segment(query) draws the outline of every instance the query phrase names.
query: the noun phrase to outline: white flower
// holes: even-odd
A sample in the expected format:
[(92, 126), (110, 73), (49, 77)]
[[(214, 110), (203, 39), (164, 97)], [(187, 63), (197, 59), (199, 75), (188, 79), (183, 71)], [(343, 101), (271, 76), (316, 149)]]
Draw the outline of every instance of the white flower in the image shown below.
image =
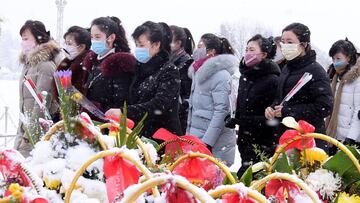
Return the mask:
[(336, 193), (340, 189), (341, 185), (341, 177), (337, 174), (334, 175), (334, 173), (325, 169), (319, 169), (312, 173), (310, 173), (306, 180), (305, 180), (314, 191), (319, 191), (323, 198), (328, 198), (331, 200), (335, 197)]

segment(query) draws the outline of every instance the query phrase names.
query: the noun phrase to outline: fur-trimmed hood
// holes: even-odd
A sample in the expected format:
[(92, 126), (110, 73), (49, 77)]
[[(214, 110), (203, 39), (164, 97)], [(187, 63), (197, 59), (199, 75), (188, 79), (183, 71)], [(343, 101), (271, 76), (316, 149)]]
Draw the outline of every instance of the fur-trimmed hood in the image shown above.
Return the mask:
[(33, 67), (42, 62), (44, 62), (52, 60), (56, 58), (56, 56), (60, 53), (61, 49), (59, 46), (54, 40), (50, 40), (49, 42), (41, 44), (31, 51), (27, 57), (24, 53), (21, 53), (20, 58), (20, 63), (23, 64), (27, 64), (31, 67)]
[(351, 68), (343, 77), (343, 79), (344, 79), (346, 83), (351, 83), (355, 81), (360, 75), (360, 56), (357, 60), (356, 64), (352, 67)]
[(100, 63), (100, 69), (103, 75), (103, 76), (107, 77), (120, 75), (123, 73), (132, 73), (135, 71), (136, 61), (135, 57), (132, 54), (124, 52), (120, 52), (114, 53), (108, 56), (104, 59), (100, 61), (97, 59), (97, 55), (93, 52), (92, 51), (84, 58), (83, 65), (87, 70), (91, 70), (92, 68)]
[[(219, 71), (224, 70), (228, 71), (231, 75), (232, 75), (240, 70), (238, 70), (239, 64), (239, 60), (236, 56), (229, 54), (223, 54), (210, 58), (206, 61), (204, 63), (196, 73), (197, 74), (198, 82), (201, 83), (205, 82), (207, 80), (213, 75)], [(193, 66), (194, 62), (190, 67), (188, 73), (189, 77), (192, 78), (194, 74), (195, 70)]]

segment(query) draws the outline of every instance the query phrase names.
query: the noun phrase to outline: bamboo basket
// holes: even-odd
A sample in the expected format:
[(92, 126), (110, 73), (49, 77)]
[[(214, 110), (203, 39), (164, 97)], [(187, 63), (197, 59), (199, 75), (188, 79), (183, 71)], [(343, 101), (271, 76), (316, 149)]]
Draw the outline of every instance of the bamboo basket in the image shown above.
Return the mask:
[[(220, 186), (213, 190), (211, 190), (208, 192), (210, 196), (216, 199), (227, 193), (239, 193), (239, 186), (238, 184), (234, 184), (232, 185)], [(247, 195), (251, 198), (255, 200), (260, 203), (270, 203), (270, 201), (263, 195), (257, 191), (249, 188), (245, 188), (248, 189), (240, 192), (246, 192)], [(245, 187), (242, 183), (240, 186)]]
[(215, 203), (215, 201), (205, 190), (201, 189), (194, 185), (190, 183), (184, 178), (180, 176), (172, 175), (160, 175), (162, 176), (153, 177), (144, 182), (140, 184), (135, 186), (137, 188), (135, 189), (131, 188), (131, 192), (130, 190), (127, 195), (122, 199), (121, 203), (131, 203), (135, 202), (140, 195), (150, 188), (156, 187), (157, 186), (168, 182), (169, 181), (174, 181), (180, 188), (184, 189), (193, 194), (195, 198), (197, 198), (200, 202), (205, 203)]
[(292, 175), (285, 173), (273, 173), (257, 181), (253, 182), (250, 188), (260, 191), (261, 191), (267, 182), (271, 180), (276, 179), (286, 180), (294, 183), (304, 190), (307, 195), (311, 198), (314, 203), (322, 203), (322, 201), (320, 201), (317, 194), (304, 182), (300, 179), (293, 175)]
[(311, 138), (320, 139), (332, 144), (339, 148), (342, 151), (349, 157), (357, 169), (360, 174), (360, 166), (359, 161), (345, 145), (333, 138), (329, 136), (323, 134), (315, 133), (307, 133), (309, 134), (305, 134), (294, 137), (294, 138), (280, 146), (278, 148), (275, 153), (271, 159), (268, 171), (271, 171), (273, 165), (280, 155), (285, 149), (287, 146), (295, 141), (299, 140), (303, 138)]
[[(69, 203), (71, 194), (75, 188), (76, 184), (77, 181), (89, 165), (90, 165), (97, 160), (103, 158), (107, 156), (111, 156), (118, 155), (134, 164), (145, 176), (148, 180), (151, 178), (152, 174), (142, 163), (134, 159), (130, 156), (122, 151), (121, 149), (115, 148), (110, 150), (102, 151), (90, 158), (87, 162), (83, 164), (83, 166), (78, 169), (68, 189), (65, 194), (65, 198), (64, 203)], [(155, 188), (154, 186), (153, 191), (154, 196), (158, 196), (159, 192), (156, 187)]]
[(188, 153), (190, 154), (186, 154), (177, 159), (172, 165), (168, 166), (169, 170), (172, 171), (176, 168), (175, 167), (183, 161), (189, 158), (204, 158), (210, 161), (216, 165), (225, 173), (229, 180), (232, 184), (235, 184), (236, 182), (235, 178), (233, 177), (228, 167), (223, 164), (219, 161), (212, 157), (206, 154), (200, 153)]

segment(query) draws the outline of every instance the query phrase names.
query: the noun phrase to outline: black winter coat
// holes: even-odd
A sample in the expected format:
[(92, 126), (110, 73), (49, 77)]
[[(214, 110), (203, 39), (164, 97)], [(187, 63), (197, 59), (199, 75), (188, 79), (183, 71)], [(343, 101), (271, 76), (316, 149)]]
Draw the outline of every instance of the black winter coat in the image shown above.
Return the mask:
[(101, 110), (105, 112), (111, 108), (119, 108), (123, 106), (124, 102), (128, 100), (129, 87), (131, 83), (135, 68), (136, 62), (135, 58), (129, 53), (121, 52), (114, 53), (108, 56), (101, 60), (97, 60), (97, 55), (91, 51), (86, 57), (83, 62), (84, 66), (89, 72), (88, 79), (86, 85), (86, 97), (96, 105)]
[(278, 105), (286, 95), (296, 84), (305, 72), (312, 74), (312, 79), (297, 93), (287, 102), (285, 102), (282, 111), (282, 117), (292, 116), (297, 120), (304, 120), (315, 126), (315, 132), (321, 133), (325, 133), (325, 124), (324, 119), (331, 114), (333, 103), (333, 95), (331, 90), (330, 81), (325, 71), (321, 65), (316, 62), (316, 52), (312, 50), (304, 56), (296, 58), (287, 62), (281, 73), (276, 99), (273, 104), (273, 106)]
[(139, 122), (146, 112), (149, 114), (145, 121), (145, 125), (141, 136), (150, 137), (160, 128), (164, 128), (177, 135), (181, 135), (180, 122), (179, 123), (178, 109), (180, 82), (180, 78), (179, 71), (176, 66), (169, 62), (168, 54), (164, 52), (160, 52), (146, 63), (137, 62), (135, 75), (130, 88), (130, 105), (127, 107), (128, 117), (135, 122)]
[(188, 100), (190, 96), (191, 86), (192, 81), (190, 77), (189, 79), (188, 72), (188, 70), (193, 61), (194, 61), (189, 54), (188, 54), (184, 51), (181, 52), (176, 54), (171, 55), (170, 62), (174, 63), (175, 66), (179, 69), (180, 75), (181, 84), (180, 85), (180, 95), (179, 104), (180, 102), (179, 111), (179, 116), (182, 132), (184, 135), (186, 130), (187, 125), (187, 121), (189, 104)]

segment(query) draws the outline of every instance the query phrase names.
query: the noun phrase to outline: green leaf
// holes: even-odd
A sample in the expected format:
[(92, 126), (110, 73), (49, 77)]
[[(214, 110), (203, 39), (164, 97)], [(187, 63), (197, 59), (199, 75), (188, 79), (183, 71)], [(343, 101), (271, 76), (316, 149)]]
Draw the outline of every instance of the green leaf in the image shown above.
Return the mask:
[[(355, 182), (360, 180), (360, 174), (357, 170), (355, 166), (352, 162), (350, 158), (343, 152), (339, 151), (325, 163), (323, 164), (323, 168), (339, 174), (339, 176), (341, 176), (344, 183), (343, 187), (346, 187)], [(360, 155), (359, 151), (355, 148), (351, 146), (347, 146), (347, 147), (354, 155), (359, 161), (360, 159)]]
[(151, 139), (145, 137), (141, 137), (141, 140), (145, 143), (149, 143), (153, 145), (156, 150), (157, 151), (158, 151), (160, 147), (158, 143), (155, 141)]
[[(227, 176), (225, 176), (223, 183), (223, 185), (232, 185), (233, 183), (232, 184)], [(237, 182), (238, 182), (238, 178), (236, 172), (231, 172), (231, 174), (236, 181)]]
[(288, 156), (284, 153), (283, 152), (275, 162), (273, 168), (274, 171), (278, 172), (287, 173), (291, 174), (292, 173), (292, 169), (289, 164), (287, 157)]
[(240, 182), (244, 183), (245, 186), (249, 187), (253, 179), (253, 177), (252, 164), (244, 173), (241, 177), (240, 180)]

